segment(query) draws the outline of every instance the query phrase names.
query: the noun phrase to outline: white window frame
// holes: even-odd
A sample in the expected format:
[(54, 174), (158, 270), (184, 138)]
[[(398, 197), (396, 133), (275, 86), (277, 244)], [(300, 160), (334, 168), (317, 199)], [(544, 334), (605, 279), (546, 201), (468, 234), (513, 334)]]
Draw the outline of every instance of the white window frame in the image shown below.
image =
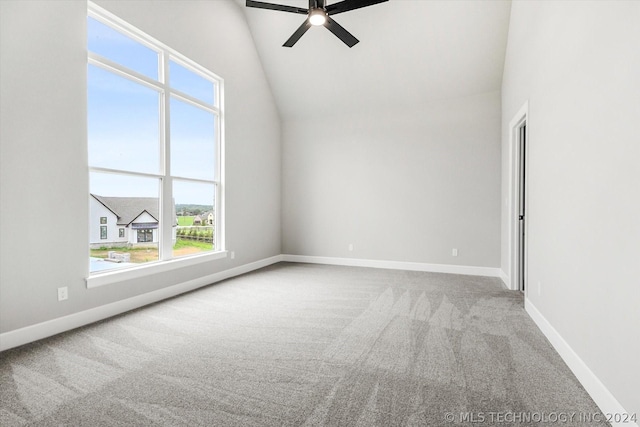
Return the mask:
[[(86, 280), (87, 288), (92, 288), (142, 277), (184, 267), (208, 262), (226, 257), (224, 205), (225, 198), (224, 173), (224, 81), (220, 77), (159, 41), (151, 37), (104, 9), (88, 1), (88, 16), (122, 33), (133, 40), (158, 53), (158, 81), (136, 72), (93, 52), (88, 52), (88, 64), (99, 67), (134, 82), (157, 91), (163, 99), (160, 105), (160, 154), (161, 168), (158, 174), (141, 173), (101, 167), (89, 167), (89, 172), (112, 173), (116, 174), (155, 178), (160, 181), (160, 229), (159, 260), (126, 269), (95, 272), (88, 272)], [(215, 176), (213, 180), (187, 178), (170, 174), (170, 111), (168, 107), (172, 97), (205, 110), (217, 116), (216, 136), (216, 153)], [(213, 184), (215, 188), (215, 198), (214, 213), (215, 217), (214, 244), (214, 251), (182, 257), (172, 257), (172, 220), (175, 216), (173, 204), (162, 201), (173, 199), (173, 178), (188, 182)], [(215, 82), (216, 92), (213, 106), (169, 86), (169, 66), (170, 60), (197, 74)]]

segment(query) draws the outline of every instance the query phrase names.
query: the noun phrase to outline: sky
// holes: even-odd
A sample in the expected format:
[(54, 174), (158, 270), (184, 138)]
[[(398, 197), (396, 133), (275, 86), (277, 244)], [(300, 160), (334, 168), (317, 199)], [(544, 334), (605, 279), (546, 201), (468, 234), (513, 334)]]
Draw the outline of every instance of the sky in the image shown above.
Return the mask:
[[(88, 65), (88, 118), (89, 160), (90, 166), (153, 174), (162, 173), (160, 118), (162, 96), (160, 92), (94, 65)], [(216, 172), (213, 168), (215, 157), (215, 145), (217, 118), (213, 113), (171, 95), (170, 102), (170, 162), (172, 175), (187, 178), (214, 180)], [(89, 17), (88, 22), (88, 46), (89, 50), (150, 78), (158, 81), (158, 53)], [(158, 197), (160, 179), (154, 178), (91, 172), (90, 180), (91, 192), (103, 196)], [(214, 83), (171, 60), (169, 72), (169, 86), (214, 106), (216, 97)], [(174, 180), (174, 198), (177, 204), (183, 203), (213, 205), (214, 185)]]

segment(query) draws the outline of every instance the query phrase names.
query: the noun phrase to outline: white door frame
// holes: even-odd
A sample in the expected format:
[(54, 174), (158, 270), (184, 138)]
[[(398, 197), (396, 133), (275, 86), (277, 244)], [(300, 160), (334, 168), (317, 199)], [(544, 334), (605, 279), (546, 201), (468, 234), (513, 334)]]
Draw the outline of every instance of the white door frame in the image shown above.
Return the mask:
[[(511, 290), (519, 290), (518, 275), (518, 252), (520, 240), (518, 219), (519, 211), (519, 187), (518, 185), (520, 172), (519, 159), (520, 157), (519, 130), (522, 125), (526, 123), (525, 136), (525, 171), (529, 171), (528, 161), (529, 131), (529, 106), (527, 101), (514, 116), (509, 124), (509, 182), (508, 205), (508, 247), (510, 287)], [(524, 274), (526, 286), (525, 287), (525, 296), (528, 295), (529, 284), (527, 279), (528, 265), (528, 246), (525, 239), (525, 265)], [(525, 182), (525, 206), (528, 207), (528, 178)], [(528, 222), (525, 218), (525, 236), (528, 236)]]

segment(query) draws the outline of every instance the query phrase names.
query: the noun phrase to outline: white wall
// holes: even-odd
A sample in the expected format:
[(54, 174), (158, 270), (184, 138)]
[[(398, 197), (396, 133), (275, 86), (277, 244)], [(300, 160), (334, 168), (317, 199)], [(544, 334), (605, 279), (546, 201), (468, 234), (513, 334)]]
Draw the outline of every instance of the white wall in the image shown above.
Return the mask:
[[(286, 121), (283, 126), (283, 252), (288, 254), (337, 257), (490, 267), (499, 267), (500, 260), (500, 93), (495, 92), (464, 98), (435, 102), (411, 108), (380, 111), (374, 114), (357, 113), (338, 116), (323, 116), (308, 120)], [(459, 257), (451, 257), (453, 247), (459, 249)], [(347, 251), (349, 243), (354, 244), (354, 252)]]
[[(156, 290), (280, 253), (280, 131), (279, 118), (240, 5), (233, 1), (127, 2), (99, 1), (100, 5), (223, 77), (226, 85), (226, 246), (237, 253), (235, 260), (225, 259), (145, 278), (87, 290), (84, 280), (88, 273), (89, 205), (86, 137), (86, 3), (82, 1), (4, 1), (0, 3), (0, 96), (1, 100), (0, 163), (0, 332), (5, 332)], [(69, 300), (58, 303), (56, 287), (69, 286)], [(51, 224), (72, 224), (73, 228), (59, 227)], [(64, 252), (64, 257), (52, 256)]]
[[(507, 198), (508, 178), (508, 123), (525, 101), (529, 99), (529, 212), (528, 298), (626, 410), (640, 414), (640, 205), (640, 132), (640, 2), (513, 2), (502, 93), (503, 130), (503, 202)], [(502, 267), (507, 271), (507, 212), (505, 207), (502, 222)]]

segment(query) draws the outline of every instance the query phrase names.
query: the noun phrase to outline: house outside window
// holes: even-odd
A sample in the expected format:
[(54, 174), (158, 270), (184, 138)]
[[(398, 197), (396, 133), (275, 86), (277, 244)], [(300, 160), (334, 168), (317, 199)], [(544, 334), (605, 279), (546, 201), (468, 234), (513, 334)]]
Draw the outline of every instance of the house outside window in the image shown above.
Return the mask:
[[(177, 258), (220, 252), (224, 249), (221, 207), (223, 196), (222, 180), (223, 156), (223, 80), (210, 71), (89, 1), (87, 26), (88, 54), (88, 139), (90, 182), (90, 220), (99, 219), (101, 226), (99, 236), (90, 235), (90, 273), (135, 266), (140, 263), (166, 261)], [(211, 212), (215, 220), (194, 225), (188, 218), (178, 219), (178, 212), (183, 213), (191, 210)], [(129, 262), (101, 262), (112, 253), (127, 252)], [(115, 224), (119, 231), (116, 237), (107, 233), (106, 224)]]
[(138, 229), (137, 232), (137, 240), (140, 244), (141, 243), (153, 242), (153, 230), (151, 229)]

